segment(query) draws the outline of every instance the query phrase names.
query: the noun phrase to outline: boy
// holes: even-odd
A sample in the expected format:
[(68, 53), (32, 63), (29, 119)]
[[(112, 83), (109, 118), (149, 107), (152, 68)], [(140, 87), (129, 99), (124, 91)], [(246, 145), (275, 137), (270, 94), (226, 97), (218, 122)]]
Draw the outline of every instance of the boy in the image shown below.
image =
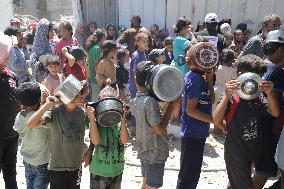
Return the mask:
[(124, 166), (124, 146), (128, 141), (128, 133), (126, 125), (126, 117), (127, 111), (125, 110), (122, 118), (121, 123), (117, 124), (112, 127), (103, 127), (98, 124), (95, 120), (95, 112), (94, 108), (87, 107), (87, 113), (90, 119), (90, 138), (93, 145), (95, 149), (90, 166), (91, 177), (90, 180), (90, 189), (105, 189), (109, 188), (114, 189), (119, 189), (121, 186), (122, 177)]
[(46, 103), (41, 106), (40, 109), (35, 112), (27, 122), (29, 128), (33, 128), (45, 124), (45, 127), (51, 127), (51, 154), (50, 161), (48, 167), (50, 171), (50, 189), (80, 189), (81, 175), (82, 174), (81, 167), (82, 157), (84, 145), (85, 117), (85, 111), (80, 107), (80, 103), (82, 99), (82, 90), (69, 104), (65, 105), (55, 106), (58, 102), (57, 98), (53, 96), (47, 96)]
[(170, 65), (173, 60), (174, 56), (173, 58), (173, 39), (169, 37), (164, 40), (165, 48), (164, 48), (166, 60), (165, 59), (164, 64)]
[(166, 59), (165, 57), (165, 53), (164, 49), (154, 49), (149, 53), (148, 60), (149, 60), (153, 62), (158, 65), (163, 64)]
[[(214, 114), (214, 123), (217, 125), (223, 125), (224, 116), (226, 119), (227, 136), (225, 142), (225, 161), (230, 184), (232, 189), (237, 189), (242, 188), (246, 189), (251, 188), (255, 188), (252, 181), (251, 174), (251, 167), (252, 163), (255, 163), (259, 156), (261, 144), (263, 140), (261, 132), (263, 128), (268, 126), (263, 124), (261, 116), (268, 114), (276, 118), (279, 114), (279, 105), (275, 94), (272, 92), (273, 86), (272, 82), (263, 80), (260, 84), (260, 90), (265, 92), (268, 100), (269, 108), (261, 101), (260, 97), (250, 100), (241, 99), (234, 91), (240, 88), (241, 84), (235, 80), (227, 81), (225, 94), (216, 108)], [(261, 75), (266, 71), (266, 66), (263, 64), (263, 60), (255, 55), (248, 55), (241, 57), (236, 63), (238, 75), (248, 72), (252, 72)]]
[(58, 73), (59, 68), (60, 64), (59, 57), (52, 55), (50, 55), (47, 59), (45, 64), (44, 64), (49, 72), (48, 76), (44, 79), (43, 83), (49, 91), (52, 94), (57, 87), (64, 81), (64, 77), (63, 75)]
[[(101, 61), (99, 62), (97, 72), (96, 78), (97, 80), (97, 84), (100, 89), (105, 88), (103, 87), (107, 84), (116, 84), (117, 81), (116, 76), (116, 71), (115, 66), (113, 60), (116, 57), (117, 53), (117, 46), (115, 42), (111, 40), (105, 40), (102, 46), (103, 56)], [(108, 80), (110, 80), (110, 83), (108, 83)]]
[(163, 118), (162, 118), (158, 101), (147, 93), (148, 91), (145, 85), (145, 82), (150, 69), (154, 64), (148, 61), (143, 61), (137, 65), (136, 74), (136, 83), (138, 91), (136, 97), (132, 101), (130, 106), (131, 108), (131, 113), (135, 116), (136, 120), (136, 139), (138, 148), (138, 152), (137, 157), (141, 162), (141, 170), (143, 181), (142, 189), (151, 188), (155, 189), (163, 186), (163, 179), (165, 163), (168, 157), (169, 153), (169, 149), (166, 137), (166, 130), (173, 108), (178, 104), (178, 100), (170, 103), (165, 113)]
[(5, 188), (17, 189), (16, 174), (17, 148), (18, 150), (18, 134), (13, 128), (14, 121), (19, 109), (18, 103), (16, 97), (16, 87), (17, 81), (16, 77), (6, 66), (9, 61), (9, 57), (11, 50), (13, 47), (13, 42), (10, 37), (0, 32), (0, 100), (0, 126), (0, 170), (2, 171), (5, 184)]
[[(190, 61), (186, 63), (190, 70), (185, 77), (185, 89), (182, 101), (181, 124), (181, 128), (180, 133), (182, 138), (181, 141), (181, 153), (180, 162), (181, 164), (177, 184), (177, 189), (196, 189), (199, 179), (202, 165), (204, 148), (206, 139), (209, 135), (209, 131), (210, 123), (213, 123), (212, 110), (212, 103), (214, 102), (213, 77), (214, 73), (211, 69), (211, 73), (205, 73), (197, 66), (193, 64)], [(206, 79), (204, 79), (203, 75), (206, 75)], [(189, 56), (189, 61), (191, 58)]]
[(50, 129), (48, 128), (41, 127), (30, 129), (27, 125), (27, 120), (32, 116), (35, 111), (39, 109), (41, 98), (41, 90), (39, 84), (35, 82), (23, 82), (17, 89), (17, 98), (23, 107), (21, 112), (19, 112), (16, 118), (14, 126), (15, 130), (19, 133), (22, 140), (21, 154), (23, 158), (25, 169), (26, 184), (28, 189), (47, 189), (49, 182), (49, 173), (47, 167), (50, 157)]
[(145, 53), (148, 49), (148, 43), (149, 43), (147, 34), (143, 33), (138, 33), (135, 38), (136, 42), (137, 50), (132, 54), (132, 58), (130, 63), (129, 82), (129, 89), (131, 96), (131, 98), (134, 98), (136, 95), (137, 90), (135, 82), (135, 75), (136, 69), (139, 62), (146, 61), (146, 53)]

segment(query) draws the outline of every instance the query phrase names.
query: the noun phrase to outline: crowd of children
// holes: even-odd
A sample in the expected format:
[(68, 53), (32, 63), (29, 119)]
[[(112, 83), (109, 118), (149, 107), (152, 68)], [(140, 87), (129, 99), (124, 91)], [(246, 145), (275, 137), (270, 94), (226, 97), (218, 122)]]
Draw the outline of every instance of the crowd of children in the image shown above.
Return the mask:
[[(66, 21), (60, 23), (58, 36), (54, 30), (54, 25), (46, 19), (41, 19), (36, 25), (35, 32), (27, 34), (26, 30), (13, 22), (0, 36), (0, 166), (7, 189), (17, 189), (16, 169), (18, 137), (22, 143), (20, 152), (23, 157), (27, 189), (46, 189), (49, 184), (51, 189), (79, 189), (82, 173), (82, 161), (90, 170), (90, 189), (120, 189), (124, 165), (124, 146), (129, 140), (128, 126), (135, 126), (135, 135), (137, 146), (137, 157), (141, 163), (141, 172), (143, 179), (142, 189), (162, 188), (165, 166), (169, 153), (166, 131), (169, 123), (173, 117), (179, 117), (181, 141), (180, 169), (176, 189), (193, 189), (197, 187), (200, 176), (206, 139), (210, 134), (210, 124), (214, 124), (214, 130), (220, 130), (226, 136), (224, 157), (229, 180), (228, 188), (237, 189), (262, 189), (269, 177), (276, 177), (279, 169), (282, 177), (275, 183), (273, 187), (284, 189), (284, 149), (283, 112), (284, 72), (283, 68), (284, 56), (284, 31), (280, 27), (280, 17), (274, 14), (266, 16), (261, 23), (262, 27), (259, 34), (249, 39), (247, 25), (241, 22), (231, 34), (231, 19), (225, 19), (219, 22), (218, 17), (215, 13), (208, 13), (204, 20), (200, 20), (194, 33), (191, 20), (185, 17), (180, 17), (174, 27), (175, 38), (168, 37), (168, 32), (161, 30), (156, 24), (149, 30), (141, 26), (141, 19), (138, 15), (131, 18), (131, 28), (118, 32), (114, 24), (108, 24), (105, 29), (99, 29), (95, 22), (91, 22), (87, 27), (81, 23), (77, 25), (74, 35), (72, 24)], [(146, 85), (146, 79), (152, 67), (161, 64), (174, 66), (182, 73), (185, 82), (183, 96), (167, 104), (162, 112), (158, 100), (151, 96)], [(121, 122), (110, 127), (103, 127), (96, 119), (96, 110), (84, 103), (89, 101), (96, 102), (104, 98), (101, 92), (107, 85), (118, 91), (117, 97), (125, 104)], [(187, 52), (194, 44), (207, 42), (216, 47), (219, 52), (219, 65), (207, 73), (197, 65), (192, 63), (193, 55)], [(237, 79), (239, 75), (252, 71), (263, 79), (259, 85), (262, 95), (252, 100), (243, 99), (235, 92), (240, 89), (241, 84)], [(61, 103), (54, 91), (71, 74), (83, 83), (87, 83), (71, 102), (67, 104)], [(90, 145), (88, 150), (84, 153), (85, 128), (89, 128)], [(32, 49), (28, 50), (28, 44), (32, 44)]]

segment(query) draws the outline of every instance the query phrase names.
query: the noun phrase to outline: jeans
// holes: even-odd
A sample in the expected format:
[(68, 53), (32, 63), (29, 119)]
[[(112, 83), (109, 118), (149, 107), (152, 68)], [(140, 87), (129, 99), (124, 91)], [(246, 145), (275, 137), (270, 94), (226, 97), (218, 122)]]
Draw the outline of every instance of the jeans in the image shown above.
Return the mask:
[(37, 166), (33, 166), (25, 162), (24, 161), (25, 170), (25, 174), (27, 186), (27, 189), (47, 189), (49, 182), (50, 179), (49, 172), (47, 169), (47, 164)]
[(17, 189), (16, 174), (17, 151), (18, 149), (18, 135), (15, 136), (3, 139), (0, 139), (0, 171), (4, 172), (3, 173), (3, 177), (5, 182), (5, 189)]
[(176, 189), (195, 189), (197, 186), (199, 179), (202, 165), (204, 148), (206, 139), (193, 138), (187, 137), (189, 138), (182, 138), (181, 143), (181, 150), (180, 165), (180, 169), (178, 177), (177, 185)]

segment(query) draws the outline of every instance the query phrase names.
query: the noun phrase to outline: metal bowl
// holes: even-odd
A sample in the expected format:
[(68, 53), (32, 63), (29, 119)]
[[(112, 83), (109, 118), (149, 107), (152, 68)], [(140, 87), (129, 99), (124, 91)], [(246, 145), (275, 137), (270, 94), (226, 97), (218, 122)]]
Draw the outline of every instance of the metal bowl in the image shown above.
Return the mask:
[(259, 85), (261, 81), (261, 77), (254, 73), (248, 72), (239, 76), (237, 79), (241, 84), (241, 86), (239, 90), (237, 90), (237, 94), (243, 99), (247, 100), (251, 100), (257, 98), (261, 93), (261, 91), (259, 89)]

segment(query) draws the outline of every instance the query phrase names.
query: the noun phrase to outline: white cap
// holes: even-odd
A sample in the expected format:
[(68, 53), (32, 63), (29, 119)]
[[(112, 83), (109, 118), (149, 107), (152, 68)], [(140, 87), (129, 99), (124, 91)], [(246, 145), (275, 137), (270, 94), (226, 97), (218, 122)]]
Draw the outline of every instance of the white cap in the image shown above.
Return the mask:
[(231, 26), (227, 23), (223, 23), (220, 27), (220, 31), (222, 34), (223, 35), (224, 35), (231, 32)]
[(267, 35), (266, 42), (271, 42), (284, 43), (284, 30), (273, 30), (275, 31), (270, 31)]
[(9, 54), (11, 49), (12, 49), (14, 44), (13, 42), (13, 38), (6, 35), (0, 31), (0, 64), (7, 58)]
[(218, 18), (217, 14), (213, 13), (208, 13), (205, 18), (205, 22), (208, 23), (219, 22), (218, 19)]
[(44, 65), (48, 64), (47, 63), (48, 58), (49, 58), (53, 55), (49, 54), (43, 54), (45, 55), (41, 55), (38, 60), (40, 61), (38, 62), (40, 62)]

